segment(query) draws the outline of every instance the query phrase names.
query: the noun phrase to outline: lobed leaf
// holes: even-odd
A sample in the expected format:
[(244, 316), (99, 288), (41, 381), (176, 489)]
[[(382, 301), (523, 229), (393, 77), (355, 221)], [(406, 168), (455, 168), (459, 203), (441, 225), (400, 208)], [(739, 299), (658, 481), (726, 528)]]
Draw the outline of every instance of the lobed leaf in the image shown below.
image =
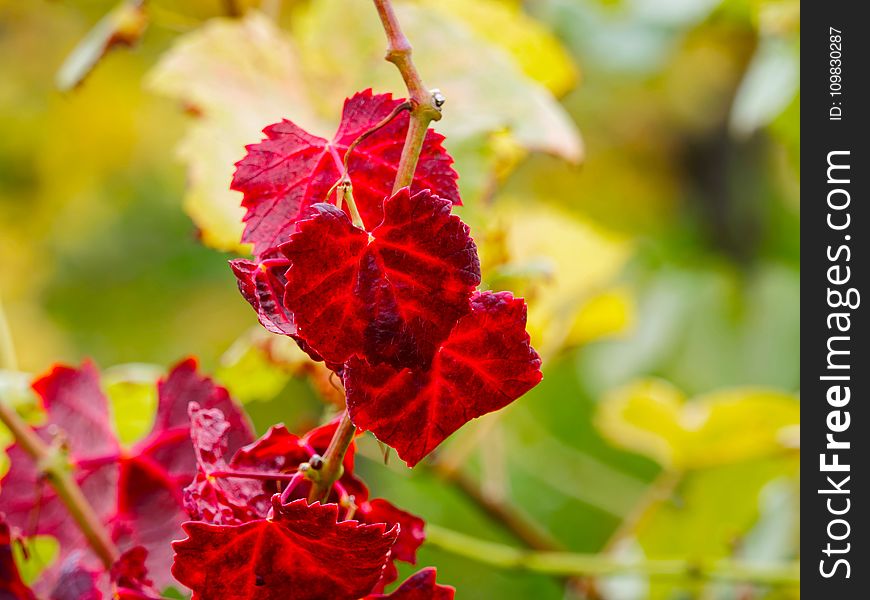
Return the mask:
[[(237, 165), (231, 188), (244, 193), (243, 205), (246, 209), (243, 242), (254, 244), (254, 254), (259, 257), (283, 243), (314, 204), (327, 201), (330, 190), (344, 174), (343, 163), (350, 145), (390, 115), (401, 102), (388, 94), (375, 95), (368, 89), (346, 100), (337, 133), (331, 141), (311, 134), (286, 119), (263, 130), (267, 139), (247, 147), (248, 153)], [(364, 221), (377, 222), (381, 217), (384, 198), (389, 196), (393, 186), (409, 121), (408, 111), (403, 111), (358, 144), (347, 160), (347, 174), (353, 183), (356, 204)], [(436, 189), (453, 203), (460, 203), (452, 160), (440, 144), (444, 137), (430, 130), (426, 136), (411, 187), (414, 191)]]

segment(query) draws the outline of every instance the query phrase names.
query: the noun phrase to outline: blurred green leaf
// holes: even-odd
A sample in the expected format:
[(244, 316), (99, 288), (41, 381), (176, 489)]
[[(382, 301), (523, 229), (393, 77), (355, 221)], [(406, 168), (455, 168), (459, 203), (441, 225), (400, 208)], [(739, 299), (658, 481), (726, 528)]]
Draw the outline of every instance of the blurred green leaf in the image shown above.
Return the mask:
[(16, 543), (12, 545), (14, 560), (18, 567), (22, 579), (26, 584), (31, 585), (45, 569), (53, 565), (57, 560), (59, 553), (59, 545), (56, 539), (50, 536), (39, 535), (28, 537), (24, 543), (24, 547)]

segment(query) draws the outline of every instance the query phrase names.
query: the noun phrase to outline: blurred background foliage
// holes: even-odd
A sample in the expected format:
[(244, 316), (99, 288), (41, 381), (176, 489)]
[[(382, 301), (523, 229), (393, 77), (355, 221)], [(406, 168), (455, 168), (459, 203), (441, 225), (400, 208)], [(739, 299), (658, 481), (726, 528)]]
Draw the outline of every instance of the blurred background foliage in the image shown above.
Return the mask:
[[(421, 73), (449, 99), (439, 129), (456, 161), (465, 206), (459, 209), (479, 241), (486, 287), (514, 290), (528, 299), (532, 339), (545, 358), (545, 382), (506, 410), (473, 422), (452, 437), (431, 461), (412, 472), (395, 459), (386, 461), (373, 438), (362, 440), (360, 468), (374, 491), (436, 524), (486, 540), (539, 549), (565, 549), (620, 558), (742, 559), (761, 566), (793, 560), (798, 554), (799, 370), (799, 2), (790, 0), (419, 0), (396, 3)], [(234, 165), (265, 124), (287, 117), (320, 134), (332, 132), (344, 97), (367, 87), (402, 95), (401, 79), (383, 59), (384, 38), (371, 5), (363, 0), (0, 1), (0, 293), (20, 366), (1, 375), (0, 392), (38, 420), (26, 382), (54, 362), (92, 357), (102, 366), (123, 440), (130, 443), (148, 429), (155, 400), (150, 383), (170, 364), (191, 353), (244, 403), (259, 431), (280, 420), (299, 431), (321, 421), (341, 401), (325, 372), (284, 340), (261, 331), (238, 292), (225, 259), (247, 250), (239, 245), (240, 197), (227, 189)], [(754, 599), (799, 597), (797, 588), (627, 576), (570, 581), (474, 563), (430, 543), (420, 562), (439, 566), (439, 579), (458, 587), (458, 598)], [(38, 556), (50, 561), (52, 540), (42, 540)]]

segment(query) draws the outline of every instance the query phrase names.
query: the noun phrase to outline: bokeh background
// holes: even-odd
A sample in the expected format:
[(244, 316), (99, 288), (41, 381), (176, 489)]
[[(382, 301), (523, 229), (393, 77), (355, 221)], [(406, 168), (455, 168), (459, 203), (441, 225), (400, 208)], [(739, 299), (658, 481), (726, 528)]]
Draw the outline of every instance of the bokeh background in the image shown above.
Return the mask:
[[(396, 0), (423, 79), (448, 97), (439, 129), (456, 161), (465, 206), (460, 209), (481, 247), (486, 287), (514, 290), (529, 300), (531, 338), (545, 359), (545, 382), (507, 409), (469, 424), (413, 473), (394, 457), (386, 462), (374, 439), (362, 440), (360, 468), (374, 492), (444, 528), (516, 547), (598, 554), (606, 561), (672, 558), (705, 565), (723, 558), (776, 569), (798, 559), (799, 371), (799, 3), (795, 0)], [(16, 350), (18, 370), (3, 371), (0, 389), (25, 410), (32, 401), (25, 382), (54, 363), (93, 358), (103, 369), (123, 438), (132, 442), (147, 429), (154, 402), (148, 383), (175, 361), (192, 354), (243, 402), (260, 432), (276, 421), (301, 431), (327, 417), (336, 398), (326, 375), (283, 340), (259, 331), (226, 263), (240, 252), (240, 195), (227, 189), (234, 163), (267, 123), (286, 117), (330, 137), (344, 97), (367, 87), (402, 95), (401, 79), (383, 59), (384, 39), (373, 8), (365, 0), (0, 1), (0, 298)], [(459, 599), (728, 599), (795, 598), (797, 586), (713, 582), (700, 577), (651, 578), (641, 574), (570, 580), (478, 563), (434, 540), (421, 551), (421, 563), (438, 565), (440, 581), (457, 586)], [(50, 540), (39, 556), (51, 560)]]

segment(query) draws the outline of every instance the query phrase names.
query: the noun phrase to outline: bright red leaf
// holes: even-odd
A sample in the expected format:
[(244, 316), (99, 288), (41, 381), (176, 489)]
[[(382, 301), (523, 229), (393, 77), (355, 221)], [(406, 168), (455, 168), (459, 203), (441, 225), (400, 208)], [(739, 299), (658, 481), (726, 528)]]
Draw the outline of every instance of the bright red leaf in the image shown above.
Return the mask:
[(371, 594), (365, 600), (453, 600), (456, 589), (450, 586), (438, 585), (436, 581), (436, 569), (430, 567), (423, 569), (411, 576), (390, 594)]
[[(373, 95), (370, 89), (346, 99), (339, 128), (332, 141), (311, 135), (286, 119), (263, 130), (267, 139), (247, 147), (248, 153), (238, 164), (231, 188), (244, 193), (243, 205), (247, 210), (242, 241), (254, 244), (255, 255), (259, 257), (284, 242), (295, 229), (296, 222), (305, 215), (313, 204), (327, 201), (328, 190), (341, 178), (345, 153), (352, 143), (388, 116), (402, 102), (387, 94)], [(352, 181), (357, 205), (365, 223), (380, 221), (382, 201), (391, 193), (410, 117), (406, 110), (357, 145), (348, 160), (348, 173)], [(455, 204), (460, 203), (453, 162), (442, 146), (443, 137), (430, 129), (427, 133), (412, 186), (413, 190), (432, 189)]]
[(384, 202), (381, 222), (370, 234), (354, 226), (344, 212), (329, 204), (315, 204), (309, 218), (299, 222), (297, 231), (281, 249), (292, 263), (287, 275), (285, 306), (293, 312), (300, 337), (329, 362), (342, 363), (355, 354), (365, 355), (371, 363), (388, 362), (397, 367), (427, 365), (458, 319), (470, 310), (469, 296), (480, 281), (480, 270), (476, 247), (465, 224), (456, 216), (450, 214), (452, 203), (424, 191), (412, 195), (406, 187)]
[(473, 311), (459, 320), (449, 337), (439, 349), (429, 369), (396, 369), (386, 364), (374, 365), (355, 357), (348, 362), (345, 372), (345, 385), (351, 418), (357, 427), (371, 431), (382, 441), (392, 446), (409, 466), (413, 466), (448, 436), (471, 419), (502, 408), (532, 388), (541, 380), (540, 357), (530, 345), (526, 330), (526, 308), (523, 300), (515, 298), (508, 292), (482, 292), (472, 298)]
[[(46, 412), (46, 424), (35, 431), (49, 443), (55, 434), (62, 434), (70, 449), (69, 457), (76, 479), (97, 515), (109, 529), (115, 542), (122, 550), (141, 545), (149, 550), (148, 565), (158, 587), (172, 583), (166, 571), (173, 557), (169, 543), (178, 537), (181, 524), (186, 518), (182, 502), (182, 489), (193, 479), (196, 464), (190, 439), (187, 406), (190, 401), (221, 409), (233, 426), (227, 443), (233, 451), (253, 438), (245, 417), (233, 403), (226, 391), (196, 372), (196, 361), (189, 359), (177, 365), (166, 378), (158, 383), (158, 408), (152, 433), (129, 449), (121, 449), (109, 422), (106, 397), (100, 389), (97, 371), (89, 362), (79, 368), (57, 367), (33, 384)], [(83, 552), (83, 568), (97, 564), (85, 540), (52, 488), (44, 482), (30, 456), (14, 444), (7, 450), (12, 466), (2, 481), (0, 508), (8, 513), (10, 522), (29, 535), (46, 534), (57, 537), (61, 545), (61, 561), (74, 552)]]
[(396, 528), (388, 530), (382, 524), (362, 525), (355, 521), (337, 522), (338, 508), (335, 504), (309, 504), (303, 499), (282, 506), (276, 498), (272, 518), (234, 526), (225, 526), (190, 522), (183, 526), (188, 538), (173, 544), (176, 554), (172, 571), (177, 580), (193, 590), (193, 599), (234, 598), (238, 600), (323, 600), (355, 600), (368, 594), (380, 578), (397, 534)]
[(0, 598), (7, 600), (36, 600), (35, 595), (21, 579), (12, 551), (12, 537), (10, 528), (4, 517), (0, 512)]

